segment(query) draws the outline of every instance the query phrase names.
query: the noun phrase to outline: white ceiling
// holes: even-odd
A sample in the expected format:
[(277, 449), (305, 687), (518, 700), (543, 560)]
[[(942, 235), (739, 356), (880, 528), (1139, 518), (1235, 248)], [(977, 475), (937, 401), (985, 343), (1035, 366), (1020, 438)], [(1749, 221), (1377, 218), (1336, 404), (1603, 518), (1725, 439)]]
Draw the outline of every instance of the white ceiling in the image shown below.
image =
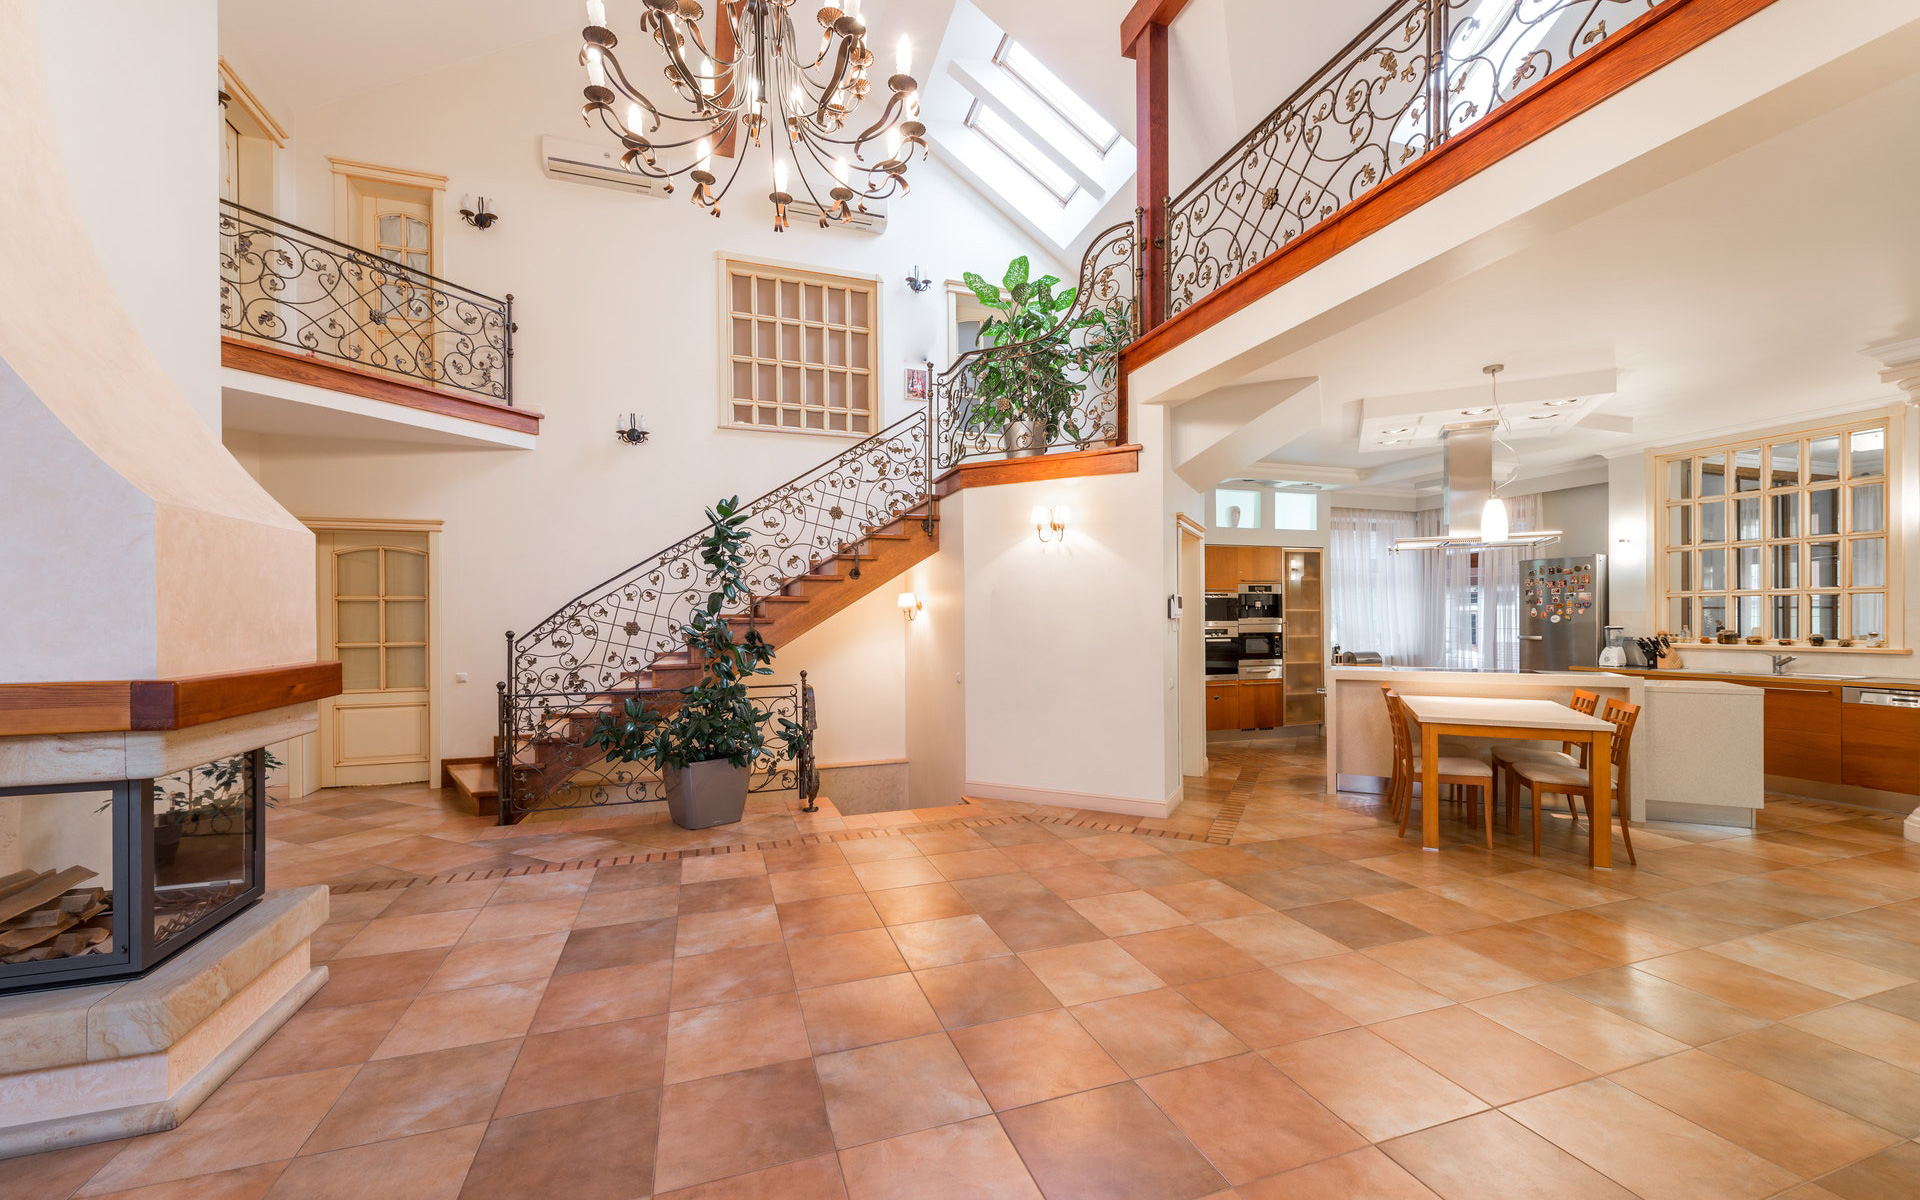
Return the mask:
[(1802, 123), (1705, 159), (1697, 169), (1544, 236), (1511, 239), (1525, 248), (1463, 277), (1427, 290), (1261, 367), (1248, 380), (1318, 378), (1323, 398), (1321, 424), (1269, 456), (1269, 463), (1356, 469), (1400, 482), (1439, 471), (1439, 454), (1431, 445), (1362, 446), (1362, 420), (1368, 401), (1438, 392), (1432, 411), (1486, 386), (1483, 364), (1504, 362), (1503, 391), (1545, 377), (1618, 369), (1617, 390), (1582, 428), (1527, 440), (1519, 451), (1528, 471), (1595, 464), (1596, 457), (1900, 400), (1862, 350), (1872, 342), (1920, 333), (1920, 223), (1912, 218), (1920, 184), (1920, 159), (1903, 149), (1920, 143), (1920, 75), (1911, 75), (1822, 112), (1790, 114)]

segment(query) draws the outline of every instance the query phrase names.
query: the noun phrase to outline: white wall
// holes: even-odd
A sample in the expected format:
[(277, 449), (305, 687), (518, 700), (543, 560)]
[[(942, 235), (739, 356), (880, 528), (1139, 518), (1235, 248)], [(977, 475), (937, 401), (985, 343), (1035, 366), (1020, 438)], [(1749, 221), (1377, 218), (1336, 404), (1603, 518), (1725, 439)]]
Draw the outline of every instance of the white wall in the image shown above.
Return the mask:
[(134, 328), (188, 401), (216, 432), (220, 425), (217, 213), (220, 149), (215, 0), (91, 0), (32, 0), (57, 137), (73, 187), (77, 213)]
[[(332, 234), (333, 193), (326, 155), (448, 174), (448, 213), (465, 193), (486, 194), (502, 219), (489, 231), (449, 223), (442, 274), (459, 283), (515, 299), (515, 400), (547, 414), (535, 451), (476, 451), (270, 437), (239, 442), (266, 487), (301, 517), (442, 518), (442, 746), (449, 757), (486, 753), (495, 723), (493, 683), (504, 674), (503, 631), (528, 629), (574, 595), (695, 531), (703, 507), (728, 494), (751, 498), (845, 450), (853, 440), (718, 429), (718, 251), (878, 276), (882, 281), (881, 383), (888, 420), (905, 415), (902, 369), (926, 356), (945, 358), (945, 300), (938, 287), (916, 296), (902, 281), (916, 262), (937, 283), (972, 269), (997, 278), (1010, 258), (1036, 247), (936, 162), (914, 165), (912, 195), (891, 202), (889, 231), (880, 237), (798, 224), (782, 235), (772, 232), (765, 157), (750, 163), (717, 221), (680, 195), (655, 200), (546, 178), (538, 168), (537, 139), (543, 132), (581, 138), (578, 51), (570, 36), (533, 43), (327, 107), (289, 114), (295, 177), (287, 219)], [(838, 622), (874, 624), (874, 654), (847, 645), (819, 652), (805, 638), (790, 648), (782, 669), (836, 663), (815, 678), (828, 728), (821, 746), (826, 762), (903, 757), (904, 721), (858, 719), (859, 736), (843, 746), (835, 742), (851, 713), (903, 708), (901, 631), (892, 588)], [(644, 412), (654, 437), (646, 447), (625, 447), (611, 436), (616, 413)], [(1037, 259), (1035, 268), (1065, 275), (1060, 264)]]
[(963, 497), (940, 504), (942, 552), (918, 565), (899, 581), (898, 591), (913, 591), (924, 607), (906, 631), (905, 709), (910, 801), (913, 807), (937, 807), (956, 803), (966, 792), (967, 690), (965, 546), (967, 515)]

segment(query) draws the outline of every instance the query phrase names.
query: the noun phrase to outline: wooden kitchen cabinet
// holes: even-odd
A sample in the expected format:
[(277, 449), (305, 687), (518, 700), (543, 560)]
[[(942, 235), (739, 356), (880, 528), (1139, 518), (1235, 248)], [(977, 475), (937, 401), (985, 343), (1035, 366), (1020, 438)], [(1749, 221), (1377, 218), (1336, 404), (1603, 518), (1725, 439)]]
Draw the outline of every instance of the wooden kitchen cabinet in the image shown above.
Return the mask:
[(1839, 689), (1810, 689), (1766, 687), (1764, 705), (1765, 774), (1837, 785), (1843, 781), (1842, 707)]
[(1205, 550), (1204, 582), (1206, 591), (1237, 591), (1243, 576), (1242, 572), (1244, 552), (1250, 548), (1235, 546), (1208, 546)]
[(1920, 709), (1849, 704), (1841, 705), (1842, 782), (1847, 785), (1906, 794), (1920, 794)]
[(1323, 724), (1325, 717), (1325, 696), (1320, 692), (1325, 683), (1324, 625), (1321, 550), (1287, 549), (1281, 551), (1281, 578), (1285, 580), (1284, 697), (1284, 723), (1289, 726)]
[(1239, 728), (1257, 730), (1280, 728), (1283, 722), (1283, 682), (1277, 681), (1244, 681), (1239, 684)]
[(1279, 582), (1285, 579), (1284, 552), (1280, 547), (1242, 547), (1242, 580), (1249, 582)]
[(1208, 681), (1206, 689), (1206, 727), (1208, 731), (1237, 731), (1241, 729), (1240, 694), (1241, 685), (1237, 682), (1220, 682)]

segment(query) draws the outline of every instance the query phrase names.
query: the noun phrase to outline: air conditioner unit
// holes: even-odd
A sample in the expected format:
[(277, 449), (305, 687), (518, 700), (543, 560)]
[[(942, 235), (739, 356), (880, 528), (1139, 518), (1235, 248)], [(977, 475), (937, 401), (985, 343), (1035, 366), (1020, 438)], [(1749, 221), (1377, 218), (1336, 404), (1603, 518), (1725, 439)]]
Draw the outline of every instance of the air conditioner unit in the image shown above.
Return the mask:
[[(887, 227), (887, 216), (884, 208), (872, 207), (863, 213), (856, 206), (846, 223), (833, 218), (827, 218), (827, 225), (831, 228), (878, 235), (884, 233)], [(824, 210), (812, 201), (804, 199), (796, 199), (789, 207), (789, 221), (797, 226), (805, 223), (818, 226)]]
[(615, 145), (576, 141), (544, 134), (539, 141), (542, 170), (549, 178), (610, 188), (656, 197), (665, 196), (665, 182), (627, 170), (620, 162), (622, 151)]

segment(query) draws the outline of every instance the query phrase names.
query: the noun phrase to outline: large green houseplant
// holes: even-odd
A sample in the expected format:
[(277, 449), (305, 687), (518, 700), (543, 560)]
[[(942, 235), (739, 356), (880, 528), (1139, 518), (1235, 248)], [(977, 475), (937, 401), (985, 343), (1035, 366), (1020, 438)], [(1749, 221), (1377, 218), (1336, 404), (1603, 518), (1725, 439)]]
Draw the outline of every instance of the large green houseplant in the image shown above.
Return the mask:
[[(753, 629), (739, 640), (723, 614), (752, 603), (745, 577), (748, 560), (746, 522), (738, 496), (720, 502), (706, 512), (709, 527), (700, 544), (700, 557), (708, 572), (710, 595), (682, 632), (703, 672), (699, 681), (676, 692), (628, 698), (613, 711), (600, 714), (587, 741), (620, 762), (644, 762), (661, 773), (672, 818), (683, 827), (696, 829), (740, 821), (743, 814), (752, 765), (775, 752), (748, 689), (752, 677), (770, 674), (775, 650)], [(776, 740), (788, 756), (798, 757), (809, 735), (799, 723), (781, 717)]]
[(1020, 346), (1018, 353), (982, 356), (974, 367), (972, 425), (1000, 436), (1010, 456), (1044, 454), (1062, 432), (1077, 441), (1084, 437), (1076, 422), (1076, 408), (1082, 387), (1070, 374), (1086, 367), (1084, 352), (1073, 343), (1073, 332), (1097, 322), (1096, 315), (1071, 316), (1078, 294), (1075, 288), (1056, 291), (1062, 281), (1052, 275), (1030, 280), (1031, 263), (1027, 255), (1013, 259), (999, 286), (970, 271), (962, 277), (979, 302), (996, 314), (982, 323), (979, 334), (982, 346), (999, 348)]

